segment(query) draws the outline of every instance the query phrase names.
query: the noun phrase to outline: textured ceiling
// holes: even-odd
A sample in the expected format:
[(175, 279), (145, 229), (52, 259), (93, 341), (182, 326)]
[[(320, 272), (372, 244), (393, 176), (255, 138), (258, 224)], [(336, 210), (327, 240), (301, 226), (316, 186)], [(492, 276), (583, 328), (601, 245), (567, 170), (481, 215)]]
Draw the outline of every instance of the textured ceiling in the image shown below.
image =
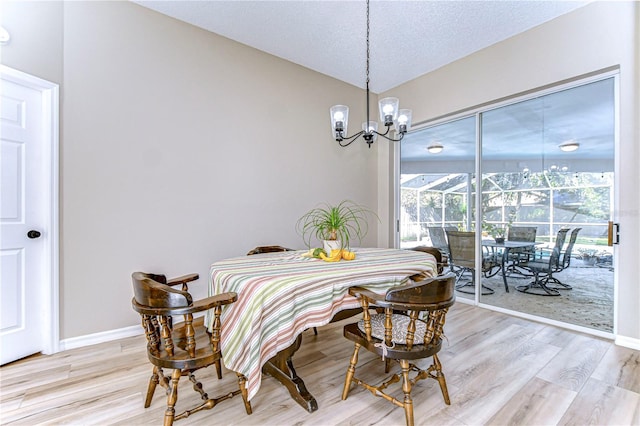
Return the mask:
[[(590, 1), (431, 1), (371, 0), (371, 43), (370, 88), (374, 93), (380, 93), (517, 34), (583, 6)], [(171, 0), (167, 1), (134, 1), (141, 5), (282, 58), (362, 88), (365, 84), (366, 40), (366, 2), (362, 0), (325, 1), (321, 0), (249, 1), (203, 1)]]

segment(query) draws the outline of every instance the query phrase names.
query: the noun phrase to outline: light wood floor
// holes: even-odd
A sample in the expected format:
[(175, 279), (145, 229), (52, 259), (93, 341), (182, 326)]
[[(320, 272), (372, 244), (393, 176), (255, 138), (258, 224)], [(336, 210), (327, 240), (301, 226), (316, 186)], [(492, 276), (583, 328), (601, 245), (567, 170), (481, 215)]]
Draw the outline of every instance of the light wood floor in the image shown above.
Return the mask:
[[(446, 407), (435, 380), (421, 381), (413, 390), (416, 424), (449, 425), (507, 424), (640, 425), (640, 352), (615, 346), (612, 342), (474, 307), (458, 302), (449, 313), (445, 329), (448, 339), (440, 354), (451, 397), (451, 405)], [(161, 424), (166, 400), (159, 387), (150, 408), (143, 409), (143, 399), (151, 369), (146, 357), (144, 336), (140, 336), (63, 352), (52, 356), (36, 356), (0, 367), (0, 424), (44, 424)], [(354, 388), (345, 402), (340, 399), (344, 375), (353, 346), (341, 335), (345, 321), (320, 328), (317, 338), (310, 329), (305, 332), (302, 346), (295, 359), (296, 369), (318, 401), (319, 410), (310, 414), (293, 402), (284, 388), (272, 378), (265, 376), (260, 390), (252, 402), (254, 414), (246, 416), (240, 397), (225, 401), (211, 410), (198, 413), (176, 423), (180, 425), (351, 425), (404, 425), (404, 411), (360, 388)], [(218, 382), (212, 367), (198, 376), (211, 396), (236, 389), (235, 374), (228, 373)], [(360, 360), (366, 362), (358, 371), (363, 379), (383, 373), (382, 364), (363, 350)], [(199, 400), (188, 380), (181, 383), (178, 409)]]

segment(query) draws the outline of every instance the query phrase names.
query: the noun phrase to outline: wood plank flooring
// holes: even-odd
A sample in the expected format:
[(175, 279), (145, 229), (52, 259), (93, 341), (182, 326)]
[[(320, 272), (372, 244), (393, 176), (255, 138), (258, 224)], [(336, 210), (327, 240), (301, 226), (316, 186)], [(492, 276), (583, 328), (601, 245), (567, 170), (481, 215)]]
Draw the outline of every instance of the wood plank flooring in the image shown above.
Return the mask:
[[(445, 406), (436, 381), (420, 381), (413, 391), (416, 425), (526, 425), (640, 425), (640, 352), (616, 346), (613, 342), (471, 306), (458, 302), (450, 311), (445, 328), (447, 339), (440, 354), (451, 397), (451, 406)], [(50, 356), (38, 355), (0, 367), (0, 425), (68, 424), (81, 425), (112, 425), (162, 424), (165, 403), (163, 389), (157, 390), (150, 408), (143, 409), (143, 400), (152, 367), (146, 359), (145, 342), (143, 335), (68, 351)], [(353, 318), (319, 328), (317, 337), (310, 329), (304, 334), (302, 347), (294, 359), (296, 370), (318, 402), (319, 410), (310, 414), (292, 401), (284, 387), (270, 377), (265, 377), (261, 388), (252, 401), (253, 415), (247, 416), (239, 396), (176, 423), (182, 425), (404, 425), (404, 411), (360, 388), (353, 388), (346, 401), (340, 400), (344, 376), (354, 346), (342, 336), (342, 326)], [(235, 373), (225, 372), (222, 380), (215, 379), (215, 370), (211, 368), (197, 374), (211, 397), (236, 389)], [(382, 365), (377, 358), (362, 349), (358, 373), (364, 379), (384, 376)], [(181, 383), (177, 408), (196, 405), (200, 399), (184, 378)]]

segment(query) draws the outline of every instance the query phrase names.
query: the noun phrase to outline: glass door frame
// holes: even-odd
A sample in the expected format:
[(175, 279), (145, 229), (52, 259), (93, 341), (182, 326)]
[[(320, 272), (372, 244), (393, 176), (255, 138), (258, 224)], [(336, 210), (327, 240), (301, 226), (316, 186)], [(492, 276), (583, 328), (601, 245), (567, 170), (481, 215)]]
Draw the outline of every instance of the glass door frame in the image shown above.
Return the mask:
[[(429, 127), (433, 127), (453, 121), (474, 116), (476, 121), (475, 184), (476, 189), (474, 198), (475, 206), (475, 214), (470, 218), (472, 208), (468, 208), (467, 217), (468, 224), (472, 221), (478, 224), (482, 224), (482, 190), (482, 153), (482, 114), (486, 112), (520, 102), (542, 97), (550, 94), (604, 80), (613, 78), (614, 130), (614, 172), (611, 210), (609, 215), (612, 221), (618, 222), (619, 200), (619, 151), (620, 119), (619, 71), (618, 69), (578, 77), (524, 92), (480, 105), (434, 119), (416, 123), (412, 128), (411, 132), (419, 131)], [(475, 290), (473, 305), (513, 315), (607, 338), (613, 339), (617, 331), (618, 279), (618, 266), (617, 245), (613, 246), (614, 273), (613, 284), (613, 332), (611, 333), (533, 315), (518, 311), (514, 311), (480, 302), (480, 287), (482, 283), (482, 226), (475, 226), (476, 251), (475, 256)], [(392, 199), (394, 203), (393, 209), (394, 231), (393, 243), (396, 248), (400, 248), (400, 231), (401, 227), (400, 218), (400, 179), (401, 161), (400, 144), (394, 144), (393, 153), (394, 158), (392, 162), (393, 190)], [(472, 299), (466, 299), (467, 303)]]

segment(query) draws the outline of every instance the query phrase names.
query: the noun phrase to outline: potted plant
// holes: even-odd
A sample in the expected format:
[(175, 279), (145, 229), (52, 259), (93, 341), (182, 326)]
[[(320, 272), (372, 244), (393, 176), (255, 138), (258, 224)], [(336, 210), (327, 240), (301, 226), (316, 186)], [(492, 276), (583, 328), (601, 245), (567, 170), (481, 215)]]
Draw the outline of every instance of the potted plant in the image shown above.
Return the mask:
[(484, 223), (483, 226), (484, 230), (492, 237), (495, 239), (496, 243), (503, 243), (505, 239), (506, 228), (499, 225), (494, 224), (490, 223)]
[(359, 243), (368, 231), (367, 215), (371, 214), (377, 218), (376, 214), (367, 208), (347, 199), (336, 205), (324, 204), (309, 211), (299, 218), (296, 225), (297, 232), (301, 235), (306, 246), (310, 249), (313, 238), (323, 242), (325, 251), (330, 255), (332, 249), (349, 248), (352, 238), (357, 238)]
[(577, 250), (580, 252), (580, 257), (582, 260), (586, 265), (593, 266), (597, 264), (598, 258), (597, 250), (593, 249), (586, 248), (586, 249), (581, 248)]

